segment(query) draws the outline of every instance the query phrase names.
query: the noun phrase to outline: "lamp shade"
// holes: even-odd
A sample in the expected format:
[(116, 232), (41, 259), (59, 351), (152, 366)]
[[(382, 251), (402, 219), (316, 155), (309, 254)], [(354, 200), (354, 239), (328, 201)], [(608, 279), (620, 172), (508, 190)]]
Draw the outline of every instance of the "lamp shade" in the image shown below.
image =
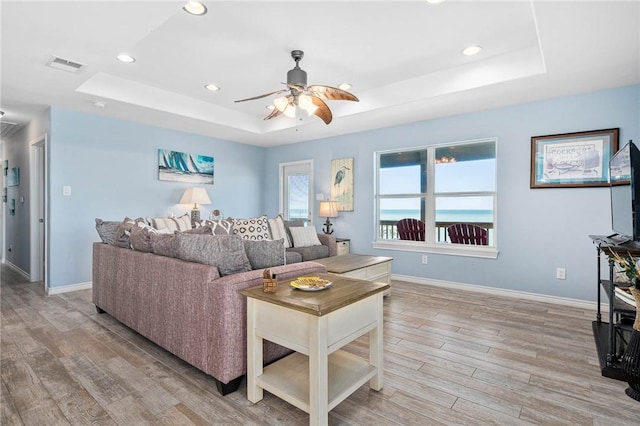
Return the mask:
[(337, 202), (333, 201), (324, 201), (320, 203), (318, 216), (321, 217), (333, 218), (338, 217), (338, 209)]
[(205, 189), (196, 187), (197, 188), (190, 188), (186, 189), (182, 197), (179, 202), (181, 204), (194, 204), (194, 208), (197, 204), (202, 205), (207, 205), (212, 203)]

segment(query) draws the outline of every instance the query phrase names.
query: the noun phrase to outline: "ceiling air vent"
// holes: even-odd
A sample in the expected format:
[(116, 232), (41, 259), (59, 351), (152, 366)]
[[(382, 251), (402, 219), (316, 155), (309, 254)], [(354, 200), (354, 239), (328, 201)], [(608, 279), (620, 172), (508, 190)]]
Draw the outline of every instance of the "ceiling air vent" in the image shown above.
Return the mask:
[(87, 65), (58, 57), (54, 56), (48, 61), (47, 66), (57, 69), (69, 72), (75, 73), (79, 71)]
[(4, 121), (0, 121), (0, 137), (8, 137), (12, 135), (18, 128), (19, 127), (17, 123), (10, 122)]

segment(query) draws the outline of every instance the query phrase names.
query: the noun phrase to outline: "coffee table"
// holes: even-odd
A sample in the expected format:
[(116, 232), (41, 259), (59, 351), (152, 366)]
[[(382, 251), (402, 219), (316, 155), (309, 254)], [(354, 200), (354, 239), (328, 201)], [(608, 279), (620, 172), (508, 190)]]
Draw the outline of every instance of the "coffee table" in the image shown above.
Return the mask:
[[(390, 287), (386, 284), (322, 274), (317, 274), (322, 278), (333, 280), (332, 287), (323, 290), (312, 292), (295, 289), (290, 286), (288, 281), (278, 282), (276, 293), (264, 293), (262, 286), (239, 291), (247, 298), (247, 398), (255, 404), (263, 398), (263, 389), (309, 413), (310, 425), (326, 425), (328, 421), (328, 412), (369, 380), (369, 387), (379, 392), (383, 386), (383, 291)], [(263, 368), (263, 339), (288, 347), (296, 352)], [(367, 333), (369, 337), (369, 360), (364, 359), (341, 349), (344, 345)]]
[[(359, 279), (381, 282), (391, 284), (391, 268), (393, 257), (389, 257), (354, 254), (346, 254), (344, 255), (336, 256), (312, 260), (314, 262), (323, 264), (327, 269), (330, 274)], [(384, 295), (389, 293), (388, 289)]]

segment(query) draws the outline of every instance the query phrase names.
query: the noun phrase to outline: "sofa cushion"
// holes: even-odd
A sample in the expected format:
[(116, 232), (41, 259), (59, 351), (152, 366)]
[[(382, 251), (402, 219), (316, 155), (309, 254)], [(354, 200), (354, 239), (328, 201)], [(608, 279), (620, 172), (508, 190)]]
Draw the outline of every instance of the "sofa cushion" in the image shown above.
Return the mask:
[(178, 231), (184, 231), (192, 229), (191, 218), (187, 213), (182, 216), (178, 217), (156, 218), (147, 218), (147, 222), (153, 227), (157, 229), (161, 229), (166, 228), (171, 232)]
[(260, 269), (283, 265), (285, 264), (285, 252), (282, 239), (270, 241), (270, 240), (259, 241), (247, 240), (242, 240), (245, 252), (253, 270)]
[(171, 232), (165, 229), (158, 230), (142, 222), (138, 222), (137, 224), (130, 229), (130, 242), (131, 248), (138, 251), (149, 252), (153, 252), (153, 248), (151, 242), (151, 234), (168, 234)]
[(290, 248), (286, 250), (285, 255), (285, 264), (287, 265), (302, 262), (302, 255), (299, 253)]
[(329, 257), (329, 247), (324, 245), (316, 245), (318, 246), (300, 247), (296, 247), (288, 249), (288, 252), (295, 252), (300, 254), (303, 261), (308, 261), (323, 258)]
[(144, 218), (130, 219), (129, 217), (125, 217), (125, 218), (118, 227), (114, 236), (114, 245), (119, 247), (126, 248), (132, 248), (130, 242), (130, 231), (136, 224), (140, 222), (144, 223)]
[(231, 219), (234, 227), (233, 233), (244, 239), (253, 240), (267, 240), (272, 239), (269, 230), (268, 219), (266, 215), (261, 215), (263, 216), (245, 219)]
[(321, 244), (317, 236), (317, 232), (315, 227), (291, 227), (290, 230), (293, 237), (293, 247), (307, 247), (321, 245)]
[(301, 220), (283, 220), (285, 226), (285, 230), (286, 232), (292, 247), (294, 246), (293, 236), (292, 235), (290, 231), (291, 226), (292, 227), (303, 227), (305, 226), (305, 222)]
[(284, 247), (287, 248), (291, 247), (291, 242), (288, 234), (285, 228), (284, 221), (281, 215), (277, 215), (274, 219), (270, 219), (268, 220), (271, 235), (271, 239), (276, 240), (283, 239), (284, 243)]
[(251, 265), (245, 253), (241, 238), (238, 236), (229, 236), (199, 235), (180, 233), (175, 233), (175, 241), (176, 257), (183, 260), (201, 263), (211, 265), (217, 267), (221, 276), (229, 275), (240, 272), (251, 271)]
[(117, 228), (121, 225), (122, 221), (104, 221), (99, 218), (95, 218), (96, 225), (96, 229), (103, 243), (112, 244), (116, 243), (115, 242)]
[(150, 234), (150, 242), (152, 249), (152, 253), (160, 255), (170, 257), (176, 257), (175, 242), (175, 238), (173, 234)]

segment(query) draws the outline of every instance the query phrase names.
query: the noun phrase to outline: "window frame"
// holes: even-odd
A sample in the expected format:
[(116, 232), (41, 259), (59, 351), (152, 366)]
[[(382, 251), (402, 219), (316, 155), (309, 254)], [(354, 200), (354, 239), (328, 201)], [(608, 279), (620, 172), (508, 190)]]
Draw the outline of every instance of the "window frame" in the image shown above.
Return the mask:
[[(496, 259), (498, 255), (498, 212), (497, 208), (498, 190), (497, 172), (498, 156), (498, 139), (494, 137), (479, 139), (445, 143), (379, 151), (374, 152), (374, 216), (373, 231), (374, 239), (371, 247), (379, 249), (453, 255)], [(448, 192), (435, 193), (435, 153), (438, 148), (484, 143), (493, 142), (495, 149), (495, 164), (494, 171), (495, 187), (494, 191)], [(493, 196), (493, 246), (481, 246), (436, 242), (435, 211), (435, 202), (438, 197), (464, 197), (468, 196)], [(416, 150), (427, 150), (427, 193), (380, 194), (380, 164), (382, 155)], [(381, 200), (395, 198), (406, 198), (408, 197), (423, 197), (425, 206), (425, 241), (415, 241), (380, 239), (380, 210)]]

